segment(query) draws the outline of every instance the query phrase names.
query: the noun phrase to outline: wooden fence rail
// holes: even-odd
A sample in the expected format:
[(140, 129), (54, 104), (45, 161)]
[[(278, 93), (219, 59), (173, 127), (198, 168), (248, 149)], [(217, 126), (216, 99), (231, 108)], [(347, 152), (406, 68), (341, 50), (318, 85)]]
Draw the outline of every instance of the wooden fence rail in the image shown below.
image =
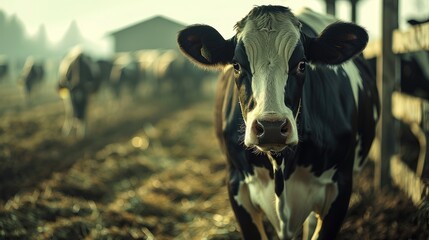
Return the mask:
[[(378, 168), (379, 186), (385, 186), (392, 182), (407, 194), (417, 206), (426, 197), (426, 201), (429, 196), (423, 196), (426, 194), (428, 186), (422, 180), (423, 172), (427, 167), (429, 155), (428, 153), (429, 143), (429, 101), (401, 93), (397, 88), (400, 74), (400, 54), (424, 50), (429, 51), (429, 23), (411, 27), (407, 31), (393, 30), (391, 35), (386, 35), (382, 44), (380, 41), (370, 43), (364, 53), (366, 58), (377, 58), (377, 79), (381, 94), (382, 110), (382, 120), (380, 124), (380, 133), (373, 149), (371, 156), (380, 167)], [(420, 149), (416, 171), (412, 170), (400, 159), (397, 146), (399, 146), (399, 136), (394, 133), (399, 131), (398, 124), (393, 123), (397, 120), (402, 121), (408, 125), (420, 144)], [(390, 29), (386, 29), (383, 33), (388, 33)], [(391, 139), (385, 139), (390, 137), (394, 138), (393, 144)], [(390, 49), (386, 48), (391, 45)], [(384, 2), (391, 2), (386, 0)]]

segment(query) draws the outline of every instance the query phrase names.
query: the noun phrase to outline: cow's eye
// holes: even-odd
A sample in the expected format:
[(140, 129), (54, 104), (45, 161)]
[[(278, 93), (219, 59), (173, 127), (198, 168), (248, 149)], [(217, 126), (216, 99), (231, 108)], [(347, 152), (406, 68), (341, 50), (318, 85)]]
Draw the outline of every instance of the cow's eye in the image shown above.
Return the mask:
[(240, 74), (241, 70), (241, 67), (239, 63), (237, 62), (233, 62), (232, 64), (235, 72), (236, 74)]
[(297, 72), (300, 73), (304, 73), (305, 71), (306, 66), (306, 62), (304, 61), (302, 61), (298, 63), (297, 68)]

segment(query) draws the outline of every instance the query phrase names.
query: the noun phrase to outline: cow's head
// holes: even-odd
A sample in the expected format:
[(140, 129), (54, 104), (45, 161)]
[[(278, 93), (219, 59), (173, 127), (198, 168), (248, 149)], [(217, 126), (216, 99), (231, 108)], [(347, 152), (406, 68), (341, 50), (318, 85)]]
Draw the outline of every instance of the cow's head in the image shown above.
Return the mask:
[(368, 40), (368, 35), (364, 29), (354, 24), (338, 22), (328, 26), (318, 38), (312, 38), (301, 32), (301, 24), (288, 8), (277, 6), (263, 6), (255, 8), (235, 26), (237, 34), (227, 41), (212, 27), (205, 25), (193, 25), (181, 31), (178, 36), (178, 44), (183, 53), (200, 66), (207, 68), (217, 68), (229, 65), (234, 69), (234, 76), (238, 90), (242, 113), (246, 126), (244, 144), (249, 147), (256, 147), (263, 152), (272, 151), (277, 152), (283, 150), (286, 146), (297, 144), (299, 140), (296, 119), (299, 109), (303, 84), (308, 70), (308, 63), (317, 64), (340, 64), (352, 58), (363, 50)]

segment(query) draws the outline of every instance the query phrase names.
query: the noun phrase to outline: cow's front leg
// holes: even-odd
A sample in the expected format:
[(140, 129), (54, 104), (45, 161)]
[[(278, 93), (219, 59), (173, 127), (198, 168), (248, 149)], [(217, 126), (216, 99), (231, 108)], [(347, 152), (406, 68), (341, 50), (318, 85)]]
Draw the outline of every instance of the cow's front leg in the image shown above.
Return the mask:
[(64, 122), (62, 128), (62, 133), (64, 136), (68, 136), (70, 133), (72, 129), (74, 120), (73, 118), (73, 114), (72, 103), (70, 98), (63, 98), (64, 107), (65, 109), (65, 113)]
[(313, 211), (307, 218), (304, 223), (303, 226), (303, 232), (302, 239), (305, 240), (311, 240), (311, 239), (314, 234), (315, 233), (318, 222), (318, 219), (315, 213)]
[(248, 240), (254, 239), (257, 240), (264, 240), (268, 239), (265, 232), (263, 224), (263, 213), (252, 204), (248, 187), (244, 180), (233, 173), (230, 174), (230, 180), (228, 184), (228, 190), (230, 202), (236, 218), (239, 224), (241, 232), (243, 239)]
[[(343, 176), (343, 174), (338, 174), (338, 195), (337, 197), (330, 207), (327, 213), (324, 217), (317, 239), (322, 240), (330, 240), (335, 239), (340, 229), (347, 212), (351, 194), (352, 188), (352, 178)], [(316, 239), (316, 235), (311, 239)], [(317, 229), (315, 233), (317, 234)]]
[(82, 119), (75, 119), (76, 121), (77, 126), (76, 127), (76, 134), (79, 139), (85, 138), (87, 135), (87, 123), (86, 118)]

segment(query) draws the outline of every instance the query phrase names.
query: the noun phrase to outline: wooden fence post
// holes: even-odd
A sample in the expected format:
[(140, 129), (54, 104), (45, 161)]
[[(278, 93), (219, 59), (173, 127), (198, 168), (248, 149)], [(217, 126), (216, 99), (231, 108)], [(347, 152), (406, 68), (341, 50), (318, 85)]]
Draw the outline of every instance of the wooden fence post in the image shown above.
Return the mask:
[(357, 5), (359, 1), (360, 0), (350, 0), (351, 8), (351, 21), (353, 22), (357, 22)]
[(380, 71), (382, 79), (381, 90), (381, 143), (381, 156), (380, 161), (376, 162), (375, 169), (375, 184), (376, 188), (388, 187), (391, 185), (390, 170), (390, 162), (391, 158), (397, 151), (397, 145), (398, 137), (396, 136), (398, 127), (396, 121), (393, 117), (392, 112), (392, 94), (397, 85), (396, 57), (392, 50), (392, 35), (394, 30), (398, 28), (398, 0), (382, 0), (382, 37), (381, 60), (381, 71)]
[(326, 8), (326, 13), (334, 16), (336, 15), (335, 10), (336, 12), (336, 0), (325, 0)]

